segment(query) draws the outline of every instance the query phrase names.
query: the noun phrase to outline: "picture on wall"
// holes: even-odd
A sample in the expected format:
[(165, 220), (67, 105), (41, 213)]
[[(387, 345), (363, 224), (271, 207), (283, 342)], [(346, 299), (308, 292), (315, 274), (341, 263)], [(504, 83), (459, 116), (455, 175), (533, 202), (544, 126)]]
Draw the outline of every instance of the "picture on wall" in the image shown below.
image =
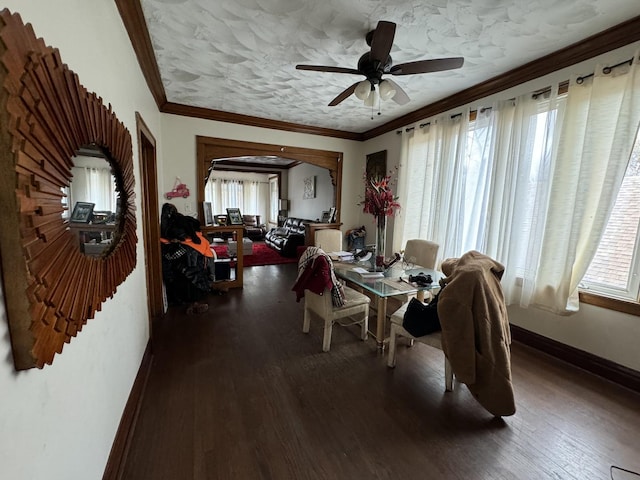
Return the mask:
[(315, 198), (316, 194), (315, 193), (316, 176), (312, 176), (304, 179), (303, 199), (310, 199)]
[(387, 174), (386, 165), (386, 161), (387, 151), (383, 150), (366, 156), (366, 179), (375, 178), (384, 178)]

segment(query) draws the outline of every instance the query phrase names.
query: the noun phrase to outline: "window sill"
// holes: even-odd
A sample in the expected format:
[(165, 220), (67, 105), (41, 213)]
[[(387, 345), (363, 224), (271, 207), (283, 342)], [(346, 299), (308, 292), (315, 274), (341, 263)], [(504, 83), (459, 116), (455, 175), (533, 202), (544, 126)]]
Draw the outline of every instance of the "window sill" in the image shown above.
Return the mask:
[(600, 307), (633, 315), (640, 316), (640, 303), (624, 300), (616, 299), (592, 293), (588, 293), (580, 290), (579, 297), (580, 302)]

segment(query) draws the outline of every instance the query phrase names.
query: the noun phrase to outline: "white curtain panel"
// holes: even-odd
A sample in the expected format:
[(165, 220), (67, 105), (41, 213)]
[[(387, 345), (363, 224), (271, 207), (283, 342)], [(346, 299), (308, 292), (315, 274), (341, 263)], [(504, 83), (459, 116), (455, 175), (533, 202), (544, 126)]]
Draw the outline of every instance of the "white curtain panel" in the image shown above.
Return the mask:
[(260, 215), (263, 222), (267, 219), (269, 204), (269, 185), (267, 182), (233, 179), (218, 179), (210, 178), (205, 187), (205, 201), (212, 203), (212, 207), (214, 214), (226, 214), (226, 208), (240, 208), (242, 214), (255, 214)]
[(85, 167), (84, 169), (86, 178), (87, 198), (91, 199), (91, 202), (95, 203), (94, 210), (99, 211), (107, 211), (116, 212), (116, 196), (114, 179), (109, 168), (93, 168)]
[(244, 189), (242, 180), (222, 179), (216, 179), (210, 178), (205, 187), (205, 201), (212, 203), (212, 207), (214, 214), (226, 214), (226, 208), (240, 208), (242, 214), (244, 212)]
[(562, 124), (556, 158), (553, 170), (548, 209), (543, 220), (542, 236), (539, 240), (541, 246), (538, 266), (532, 278), (525, 278), (531, 297), (523, 300), (559, 313), (570, 313), (578, 310), (578, 286), (594, 255), (614, 204), (628, 162), (640, 121), (640, 76), (638, 72), (639, 59), (637, 54), (631, 67), (616, 68), (609, 74), (602, 73), (603, 66), (597, 66), (594, 76), (578, 84), (574, 78), (570, 81), (566, 110)]
[(564, 99), (558, 99), (556, 95), (557, 89), (554, 85), (551, 95), (542, 99), (535, 99), (530, 95), (525, 95), (512, 100), (496, 103), (490, 111), (493, 122), (494, 153), (491, 159), (490, 198), (487, 207), (487, 222), (483, 239), (478, 242), (478, 249), (497, 259), (507, 267), (502, 282), (507, 304), (518, 303), (525, 307), (529, 305), (526, 292), (528, 285), (535, 276), (541, 253), (541, 239), (544, 223), (539, 220), (547, 213), (554, 144), (557, 138), (555, 126), (563, 111)]
[(432, 240), (441, 246), (436, 264), (443, 258), (460, 255), (459, 250), (463, 242), (464, 228), (460, 221), (463, 217), (461, 213), (460, 193), (464, 188), (463, 176), (460, 172), (464, 161), (465, 141), (464, 133), (468, 124), (468, 111), (456, 117), (441, 116), (422, 128), (418, 127), (405, 134), (403, 140), (398, 183), (401, 209), (394, 233), (393, 245), (395, 250), (403, 249), (407, 240), (417, 238)]

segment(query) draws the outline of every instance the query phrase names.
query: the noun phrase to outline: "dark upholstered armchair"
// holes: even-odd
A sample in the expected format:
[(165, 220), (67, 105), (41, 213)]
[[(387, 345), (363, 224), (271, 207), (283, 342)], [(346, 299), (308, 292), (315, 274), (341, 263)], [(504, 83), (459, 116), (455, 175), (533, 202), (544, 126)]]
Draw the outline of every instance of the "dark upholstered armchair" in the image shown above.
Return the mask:
[(261, 215), (243, 215), (244, 232), (245, 236), (253, 240), (262, 240), (265, 235), (267, 230), (265, 225), (261, 223)]

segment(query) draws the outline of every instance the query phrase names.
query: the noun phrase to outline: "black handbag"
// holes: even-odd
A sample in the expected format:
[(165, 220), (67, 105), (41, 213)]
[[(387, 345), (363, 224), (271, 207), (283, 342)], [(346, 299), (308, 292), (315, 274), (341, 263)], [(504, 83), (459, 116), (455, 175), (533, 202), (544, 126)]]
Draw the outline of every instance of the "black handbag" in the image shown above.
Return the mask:
[(423, 336), (441, 330), (441, 326), (439, 320), (437, 310), (437, 297), (429, 304), (425, 304), (415, 298), (411, 299), (403, 317), (403, 326), (409, 333), (415, 337)]

